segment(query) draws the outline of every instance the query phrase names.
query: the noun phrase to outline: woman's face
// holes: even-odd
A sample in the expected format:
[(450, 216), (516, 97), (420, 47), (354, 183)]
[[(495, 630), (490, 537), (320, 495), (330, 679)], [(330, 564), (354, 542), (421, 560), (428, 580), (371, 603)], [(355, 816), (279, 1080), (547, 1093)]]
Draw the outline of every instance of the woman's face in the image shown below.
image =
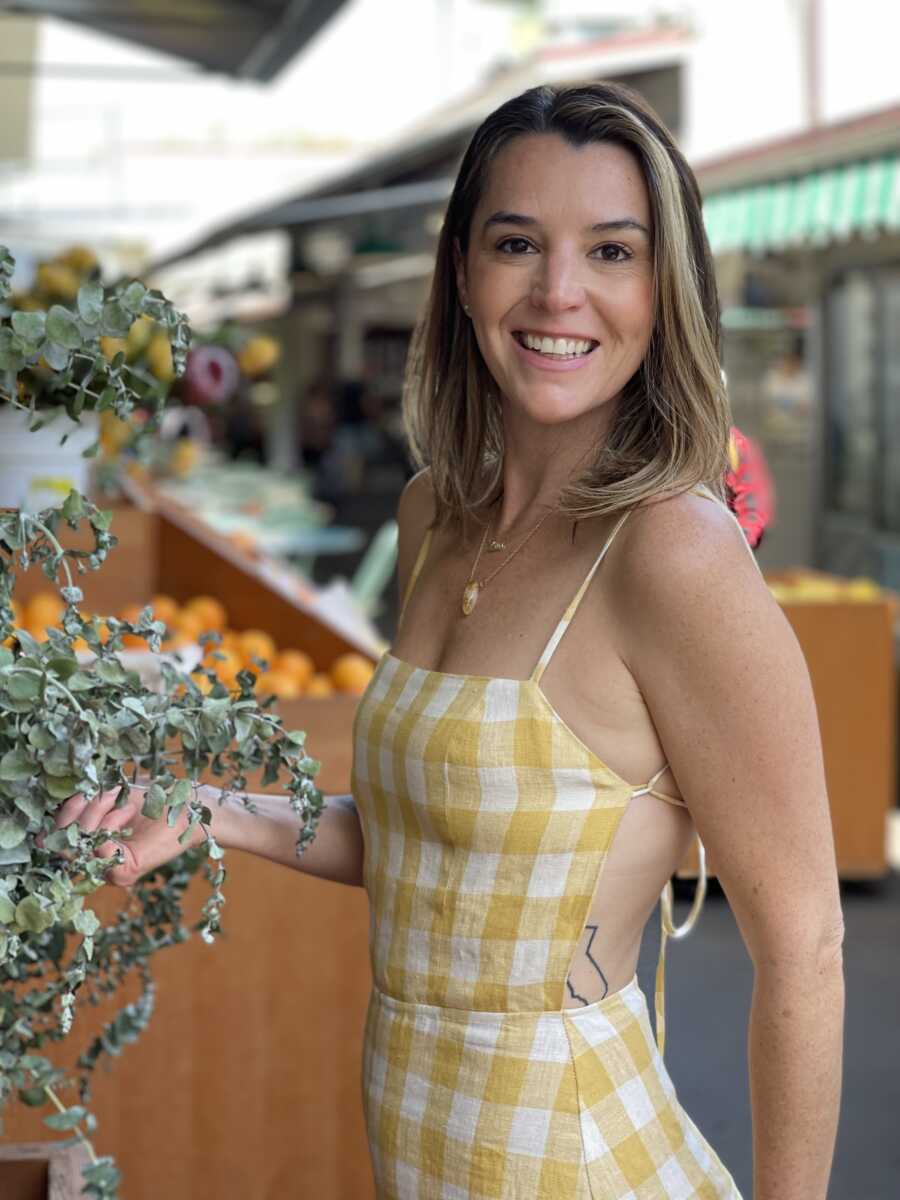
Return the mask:
[(467, 303), (480, 351), (506, 403), (542, 424), (559, 423), (603, 408), (616, 398), (645, 357), (653, 326), (653, 274), (650, 201), (639, 164), (627, 150), (611, 142), (575, 148), (554, 133), (514, 137), (493, 160), (485, 192), (473, 216), (465, 261), (456, 246), (457, 282), (462, 303)]

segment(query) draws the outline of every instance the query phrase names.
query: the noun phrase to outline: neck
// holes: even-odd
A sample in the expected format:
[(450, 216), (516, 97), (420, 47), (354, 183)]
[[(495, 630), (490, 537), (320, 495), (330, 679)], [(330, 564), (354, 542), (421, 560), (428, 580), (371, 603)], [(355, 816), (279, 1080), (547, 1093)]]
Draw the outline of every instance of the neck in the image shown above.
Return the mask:
[[(492, 537), (501, 540), (506, 531), (519, 528), (526, 523), (533, 524), (549, 510), (557, 508), (561, 491), (579, 475), (589, 460), (595, 456), (602, 444), (605, 428), (598, 433), (596, 414), (590, 414), (596, 418), (589, 429), (585, 421), (569, 422), (562, 426), (532, 428), (527, 436), (506, 421), (502, 478), (502, 494), (493, 514)], [(568, 427), (579, 425), (577, 430)]]

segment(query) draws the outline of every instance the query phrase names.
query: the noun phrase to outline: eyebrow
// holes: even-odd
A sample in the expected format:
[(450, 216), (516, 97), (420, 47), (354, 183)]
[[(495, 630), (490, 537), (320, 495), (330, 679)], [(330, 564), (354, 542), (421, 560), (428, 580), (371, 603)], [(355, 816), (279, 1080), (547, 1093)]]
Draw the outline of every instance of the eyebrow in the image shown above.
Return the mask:
[[(642, 223), (631, 217), (625, 217), (596, 223), (586, 228), (584, 232), (593, 232), (597, 233), (630, 230), (641, 232), (649, 238), (649, 230)], [(539, 224), (536, 218), (516, 213), (501, 210), (488, 217), (484, 223), (483, 232), (495, 225), (513, 225), (525, 227), (532, 227)]]

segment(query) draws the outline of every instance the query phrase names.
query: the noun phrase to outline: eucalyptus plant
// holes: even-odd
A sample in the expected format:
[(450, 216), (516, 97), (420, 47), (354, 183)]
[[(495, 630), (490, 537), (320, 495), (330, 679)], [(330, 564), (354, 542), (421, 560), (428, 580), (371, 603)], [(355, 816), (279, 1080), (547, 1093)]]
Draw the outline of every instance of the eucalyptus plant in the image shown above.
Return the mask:
[[(166, 628), (147, 607), (134, 622), (84, 615), (78, 577), (101, 566), (116, 542), (110, 516), (73, 490), (61, 506), (35, 513), (0, 509), (0, 1112), (14, 1095), (26, 1105), (54, 1107), (44, 1122), (54, 1130), (73, 1131), (89, 1150), (82, 1195), (115, 1200), (121, 1175), (111, 1156), (98, 1157), (87, 1137), (97, 1126), (89, 1110), (91, 1073), (103, 1055), (116, 1055), (146, 1027), (153, 1009), (152, 955), (198, 932), (211, 944), (219, 930), (226, 869), (211, 829), (212, 813), (198, 799), (197, 781), (210, 773), (221, 779), (222, 796), (246, 800), (247, 772), (261, 770), (264, 784), (280, 780), (298, 820), (297, 854), (313, 840), (324, 797), (313, 781), (320, 765), (304, 748), (305, 734), (284, 729), (280, 718), (254, 696), (255, 673), (245, 669), (230, 691), (202, 664), (190, 675), (163, 658), (159, 688), (152, 690), (120, 658), (124, 634), (137, 634), (157, 653)], [(96, 280), (82, 285), (73, 310), (56, 304), (46, 312), (13, 312), (7, 302), (14, 261), (0, 246), (0, 400), (31, 412), (31, 428), (43, 423), (38, 392), (78, 419), (84, 411), (111, 409), (124, 418), (140, 403), (158, 417), (167, 389), (131, 369), (120, 354), (107, 361), (98, 342), (102, 336), (121, 335), (143, 314), (168, 331), (176, 374), (182, 372), (191, 337), (187, 320), (160, 294), (135, 281), (108, 294)], [(144, 788), (143, 816), (187, 825), (178, 838), (186, 852), (136, 881), (116, 917), (105, 925), (85, 903), (123, 856), (101, 857), (95, 851), (110, 838), (125, 842), (130, 830), (84, 832), (76, 822), (57, 828), (53, 815), (68, 796), (118, 789), (117, 809), (139, 782)], [(134, 976), (141, 983), (139, 1000), (123, 1006), (68, 1072), (37, 1051), (69, 1034), (78, 1006), (113, 995)], [(66, 609), (43, 642), (14, 625), (13, 596), (19, 571), (41, 569), (58, 587)], [(185, 929), (182, 902), (186, 888), (202, 867), (211, 890), (198, 923)], [(63, 547), (64, 531), (85, 526), (92, 532), (88, 549)], [(77, 1102), (62, 1099), (64, 1091), (77, 1087)]]

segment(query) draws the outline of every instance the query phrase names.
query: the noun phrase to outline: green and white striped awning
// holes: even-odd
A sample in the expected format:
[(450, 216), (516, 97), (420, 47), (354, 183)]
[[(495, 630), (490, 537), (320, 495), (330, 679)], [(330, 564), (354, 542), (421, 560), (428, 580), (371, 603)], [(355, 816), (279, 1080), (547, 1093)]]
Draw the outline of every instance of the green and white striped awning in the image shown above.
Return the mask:
[(713, 254), (736, 250), (759, 253), (809, 245), (822, 245), (859, 235), (873, 238), (883, 232), (900, 231), (900, 151), (873, 159), (836, 166), (781, 180), (711, 193), (704, 199), (703, 214)]

